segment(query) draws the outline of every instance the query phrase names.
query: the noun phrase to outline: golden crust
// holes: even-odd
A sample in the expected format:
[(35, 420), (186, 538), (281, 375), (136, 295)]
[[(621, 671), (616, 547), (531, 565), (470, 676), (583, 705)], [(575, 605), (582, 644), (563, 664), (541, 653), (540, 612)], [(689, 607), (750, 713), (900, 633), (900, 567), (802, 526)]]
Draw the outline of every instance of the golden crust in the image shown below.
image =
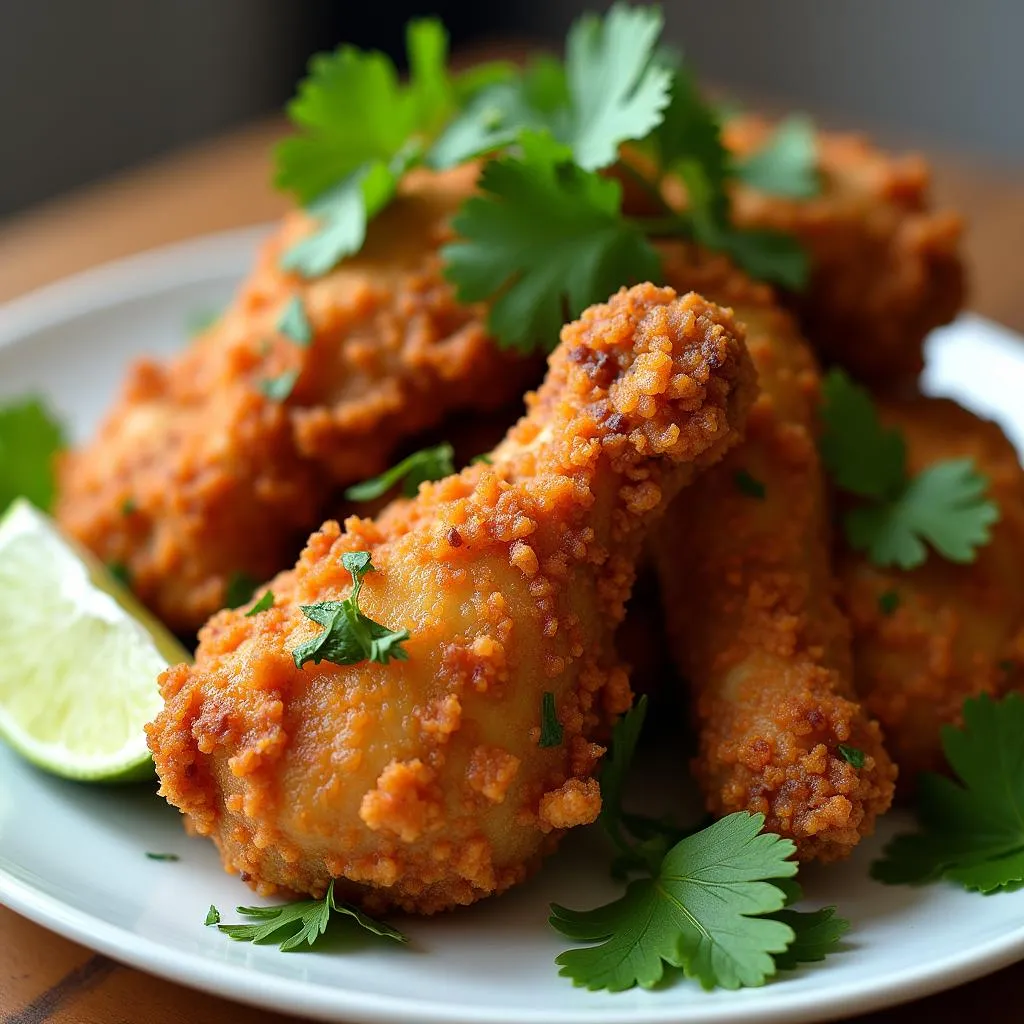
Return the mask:
[[(990, 493), (999, 505), (1001, 514), (989, 544), (979, 549), (975, 562), (958, 566), (931, 552), (925, 564), (910, 572), (875, 567), (861, 554), (844, 549), (838, 561), (841, 603), (851, 622), (857, 687), (872, 715), (878, 718), (901, 771), (901, 789), (909, 792), (919, 771), (945, 769), (940, 742), (941, 726), (960, 724), (963, 699), (985, 693), (998, 696), (1024, 683), (1024, 596), (1020, 568), (1024, 563), (1024, 476), (1016, 452), (997, 425), (976, 416), (947, 399), (918, 397), (904, 400), (882, 400), (878, 407), (883, 421), (900, 429), (907, 441), (909, 469), (913, 474), (942, 459), (970, 457), (990, 483)], [(888, 615), (880, 607), (881, 596), (895, 593), (899, 605)]]
[[(310, 231), (310, 222), (302, 212), (292, 212), (262, 248), (253, 272), (220, 320), (165, 366), (146, 359), (133, 366), (121, 395), (92, 442), (63, 457), (56, 514), (63, 528), (106, 561), (125, 565), (138, 595), (175, 630), (190, 631), (224, 604), (229, 580), (238, 572), (261, 581), (291, 561), (312, 525), (322, 519), (341, 487), (386, 469), (401, 442), (458, 409), (490, 409), (518, 397), (537, 373), (534, 364), (498, 350), (485, 328), (485, 307), (459, 304), (441, 275), (439, 247), (448, 236), (450, 214), (475, 185), (475, 167), (438, 175), (410, 174), (401, 196), (374, 223), (362, 252), (321, 277), (310, 281), (279, 269), (280, 254)], [(301, 298), (314, 335), (309, 345), (297, 344), (277, 328), (281, 312), (295, 296)], [(282, 404), (263, 395), (260, 383), (285, 373), (298, 374), (290, 397)]]
[[(721, 265), (717, 282), (706, 263), (701, 284), (710, 296), (728, 296), (744, 326), (762, 390), (749, 415), (745, 441), (676, 501), (658, 531), (655, 548), (662, 581), (664, 613), (677, 664), (691, 686), (700, 750), (692, 766), (709, 808), (717, 816), (742, 809), (765, 814), (767, 829), (796, 840), (800, 859), (832, 860), (847, 855), (891, 803), (895, 771), (882, 745), (878, 724), (869, 719), (852, 693), (848, 626), (833, 602), (824, 487), (814, 436), (819, 377), (811, 354), (790, 316), (773, 303), (770, 292)], [(865, 765), (856, 770), (838, 752), (841, 743), (864, 751)], [(748, 494), (736, 481), (743, 472), (765, 487), (763, 499)], [(670, 271), (669, 279), (683, 287), (690, 282), (690, 265), (681, 264)]]
[[(525, 877), (566, 828), (594, 820), (601, 805), (594, 774), (602, 749), (593, 738), (631, 702), (628, 678), (612, 649), (646, 525), (675, 492), (735, 441), (754, 389), (753, 372), (732, 317), (700, 299), (645, 285), (620, 293), (564, 329), (544, 384), (529, 400), (529, 411), (493, 454), (493, 465), (476, 464), (389, 507), (376, 521), (351, 517), (343, 530), (331, 521), (311, 538), (296, 568), (273, 580), (274, 607), (249, 619), (240, 611), (222, 611), (203, 629), (195, 666), (176, 666), (160, 678), (166, 707), (147, 730), (165, 796), (184, 812), (191, 828), (218, 843), (225, 865), (263, 893), (282, 888), (320, 895), (334, 877), (345, 895), (376, 911), (390, 905), (428, 914), (499, 892)], [(340, 555), (369, 549), (377, 572), (367, 575), (360, 600), (363, 613), (394, 628), (409, 628), (408, 662), (294, 666), (290, 650), (317, 632), (300, 605), (345, 597), (351, 586)], [(564, 738), (556, 747), (539, 747), (541, 697), (553, 692)]]

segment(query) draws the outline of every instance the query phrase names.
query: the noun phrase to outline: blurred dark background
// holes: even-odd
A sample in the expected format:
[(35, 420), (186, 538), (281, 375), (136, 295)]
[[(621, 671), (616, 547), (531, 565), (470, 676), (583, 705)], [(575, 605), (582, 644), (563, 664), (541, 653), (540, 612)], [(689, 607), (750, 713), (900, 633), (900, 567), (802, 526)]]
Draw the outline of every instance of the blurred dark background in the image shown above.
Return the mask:
[[(572, 17), (586, 7), (606, 7), (573, 0), (504, 0), (500, 3), (393, 0), (6, 0), (0, 2), (0, 217), (174, 148), (281, 109), (311, 53), (348, 41), (401, 55), (404, 23), (413, 14), (437, 13), (446, 20), (456, 51), (508, 39), (559, 44)], [(682, 45), (704, 79), (751, 100), (804, 108), (836, 125), (865, 127), (889, 145), (957, 154), (996, 166), (1024, 168), (1024, 59), (1024, 0), (665, 0), (669, 36)]]

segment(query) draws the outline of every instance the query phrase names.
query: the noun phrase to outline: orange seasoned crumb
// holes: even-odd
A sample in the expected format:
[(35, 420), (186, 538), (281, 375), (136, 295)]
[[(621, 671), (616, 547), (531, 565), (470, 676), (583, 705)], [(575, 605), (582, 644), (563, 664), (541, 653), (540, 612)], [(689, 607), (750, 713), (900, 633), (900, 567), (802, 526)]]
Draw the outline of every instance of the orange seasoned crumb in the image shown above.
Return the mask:
[(600, 788), (596, 779), (579, 779), (575, 778), (566, 781), (561, 787), (543, 795), (540, 802), (539, 815), (540, 821), (548, 827), (562, 829), (589, 824), (596, 820), (601, 808), (601, 799)]
[(443, 810), (441, 796), (434, 771), (417, 759), (406, 762), (392, 761), (381, 774), (375, 788), (364, 795), (361, 802), (359, 816), (370, 830), (391, 832), (405, 843), (412, 843), (441, 824)]
[(493, 803), (500, 803), (504, 800), (509, 788), (521, 765), (520, 759), (504, 749), (482, 747), (477, 747), (471, 752), (468, 773), (468, 780), (470, 788), (480, 793)]

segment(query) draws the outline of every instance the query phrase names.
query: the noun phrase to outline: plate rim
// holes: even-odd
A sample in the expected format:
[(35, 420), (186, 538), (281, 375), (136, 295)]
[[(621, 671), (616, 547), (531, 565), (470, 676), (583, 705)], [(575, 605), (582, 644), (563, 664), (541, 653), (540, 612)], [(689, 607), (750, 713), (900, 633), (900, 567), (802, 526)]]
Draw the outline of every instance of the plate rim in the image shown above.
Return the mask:
[[(74, 907), (13, 874), (0, 863), (0, 902), (38, 925), (139, 970), (240, 1003), (333, 1021), (353, 1018), (376, 1024), (479, 1024), (482, 1012), (475, 1006), (332, 987), (262, 972), (254, 968), (203, 957), (134, 933)], [(610, 1008), (606, 1011), (488, 1007), (485, 1017), (489, 1024), (593, 1024), (620, 1020), (632, 1024), (668, 1024), (684, 1016), (693, 1024), (724, 1024), (740, 1019), (769, 1024), (796, 1024), (873, 1011), (952, 988), (1024, 959), (1024, 924), (981, 945), (922, 965), (881, 983), (859, 980), (844, 982), (841, 987), (777, 996), (761, 1005), (726, 1002), (698, 1006), (670, 1003), (663, 1006)], [(34, 289), (0, 305), (0, 354), (10, 350), (29, 333), (46, 329), (109, 306), (217, 277), (237, 274), (240, 253), (252, 251), (274, 226), (263, 223), (203, 235), (118, 258)], [(975, 313), (962, 313), (953, 323), (987, 331), (991, 339), (1016, 347), (1016, 333)]]

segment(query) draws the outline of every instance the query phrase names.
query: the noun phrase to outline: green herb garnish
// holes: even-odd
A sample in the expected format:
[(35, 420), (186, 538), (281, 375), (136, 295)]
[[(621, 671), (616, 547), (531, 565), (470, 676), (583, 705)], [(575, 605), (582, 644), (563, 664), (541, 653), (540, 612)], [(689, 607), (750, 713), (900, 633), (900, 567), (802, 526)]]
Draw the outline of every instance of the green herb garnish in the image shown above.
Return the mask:
[(893, 590), (885, 592), (878, 597), (878, 606), (883, 615), (890, 616), (898, 609), (901, 601), (899, 594)]
[(176, 862), (180, 860), (179, 855), (173, 853), (147, 852), (146, 853), (146, 857), (151, 860), (163, 862)]
[(23, 496), (45, 512), (50, 510), (55, 493), (54, 458), (64, 445), (64, 434), (61, 425), (49, 412), (40, 398), (28, 397), (0, 407), (0, 514), (4, 511), (16, 497)]
[(299, 370), (291, 369), (283, 372), (276, 377), (261, 379), (257, 385), (260, 391), (268, 398), (276, 402), (284, 402), (289, 398), (299, 375)]
[(799, 199), (811, 198), (819, 193), (821, 185), (817, 170), (815, 134), (813, 124), (808, 117), (793, 115), (783, 120), (777, 127), (769, 141), (758, 151), (737, 164), (736, 171), (737, 177), (750, 187), (759, 191), (788, 198)]
[(313, 330), (308, 318), (302, 298), (295, 294), (282, 310), (276, 325), (278, 331), (301, 347), (308, 347), (313, 340)]
[(541, 713), (541, 731), (538, 745), (543, 748), (559, 746), (563, 740), (563, 728), (557, 716), (556, 702), (554, 693), (550, 691), (545, 691), (542, 696)]
[(252, 617), (271, 608), (274, 603), (274, 596), (273, 591), (268, 589), (252, 607), (245, 613), (244, 617)]
[(436, 446), (415, 452), (378, 476), (347, 488), (343, 495), (350, 501), (366, 501), (378, 498), (401, 482), (403, 495), (414, 498), (421, 482), (443, 479), (454, 473), (453, 448), (448, 442)]
[(734, 476), (734, 481), (740, 492), (749, 497), (761, 500), (765, 498), (766, 494), (765, 485), (745, 470), (738, 470)]
[(369, 551), (344, 553), (342, 563), (352, 576), (353, 588), (349, 597), (341, 601), (326, 601), (300, 607), (306, 617), (323, 626), (323, 630), (313, 638), (295, 647), (292, 653), (297, 669), (311, 661), (315, 664), (325, 661), (338, 665), (356, 664), (366, 660), (387, 664), (392, 660), (408, 660), (408, 654), (401, 645), (410, 635), (407, 629), (391, 630), (367, 617), (359, 609), (359, 597), (365, 574), (375, 571)]
[(854, 768), (859, 770), (864, 767), (865, 759), (865, 755), (863, 751), (858, 748), (844, 744), (839, 744), (837, 748), (840, 757)]
[(247, 603), (252, 599), (255, 589), (258, 585), (258, 581), (244, 571), (236, 571), (231, 574), (226, 584), (225, 597), (225, 607), (231, 609), (237, 608)]
[(845, 514), (843, 521), (845, 536), (852, 549), (866, 551), (873, 564), (911, 569), (927, 560), (927, 543), (948, 560), (960, 563), (975, 561), (977, 549), (990, 541), (990, 526), (999, 519), (999, 507), (986, 496), (988, 482), (969, 457), (940, 461), (911, 478), (906, 469), (906, 445), (900, 432), (883, 427), (868, 393), (839, 370), (832, 370), (824, 379), (822, 416), (825, 427), (820, 441), (823, 460), (838, 488), (865, 500)]

